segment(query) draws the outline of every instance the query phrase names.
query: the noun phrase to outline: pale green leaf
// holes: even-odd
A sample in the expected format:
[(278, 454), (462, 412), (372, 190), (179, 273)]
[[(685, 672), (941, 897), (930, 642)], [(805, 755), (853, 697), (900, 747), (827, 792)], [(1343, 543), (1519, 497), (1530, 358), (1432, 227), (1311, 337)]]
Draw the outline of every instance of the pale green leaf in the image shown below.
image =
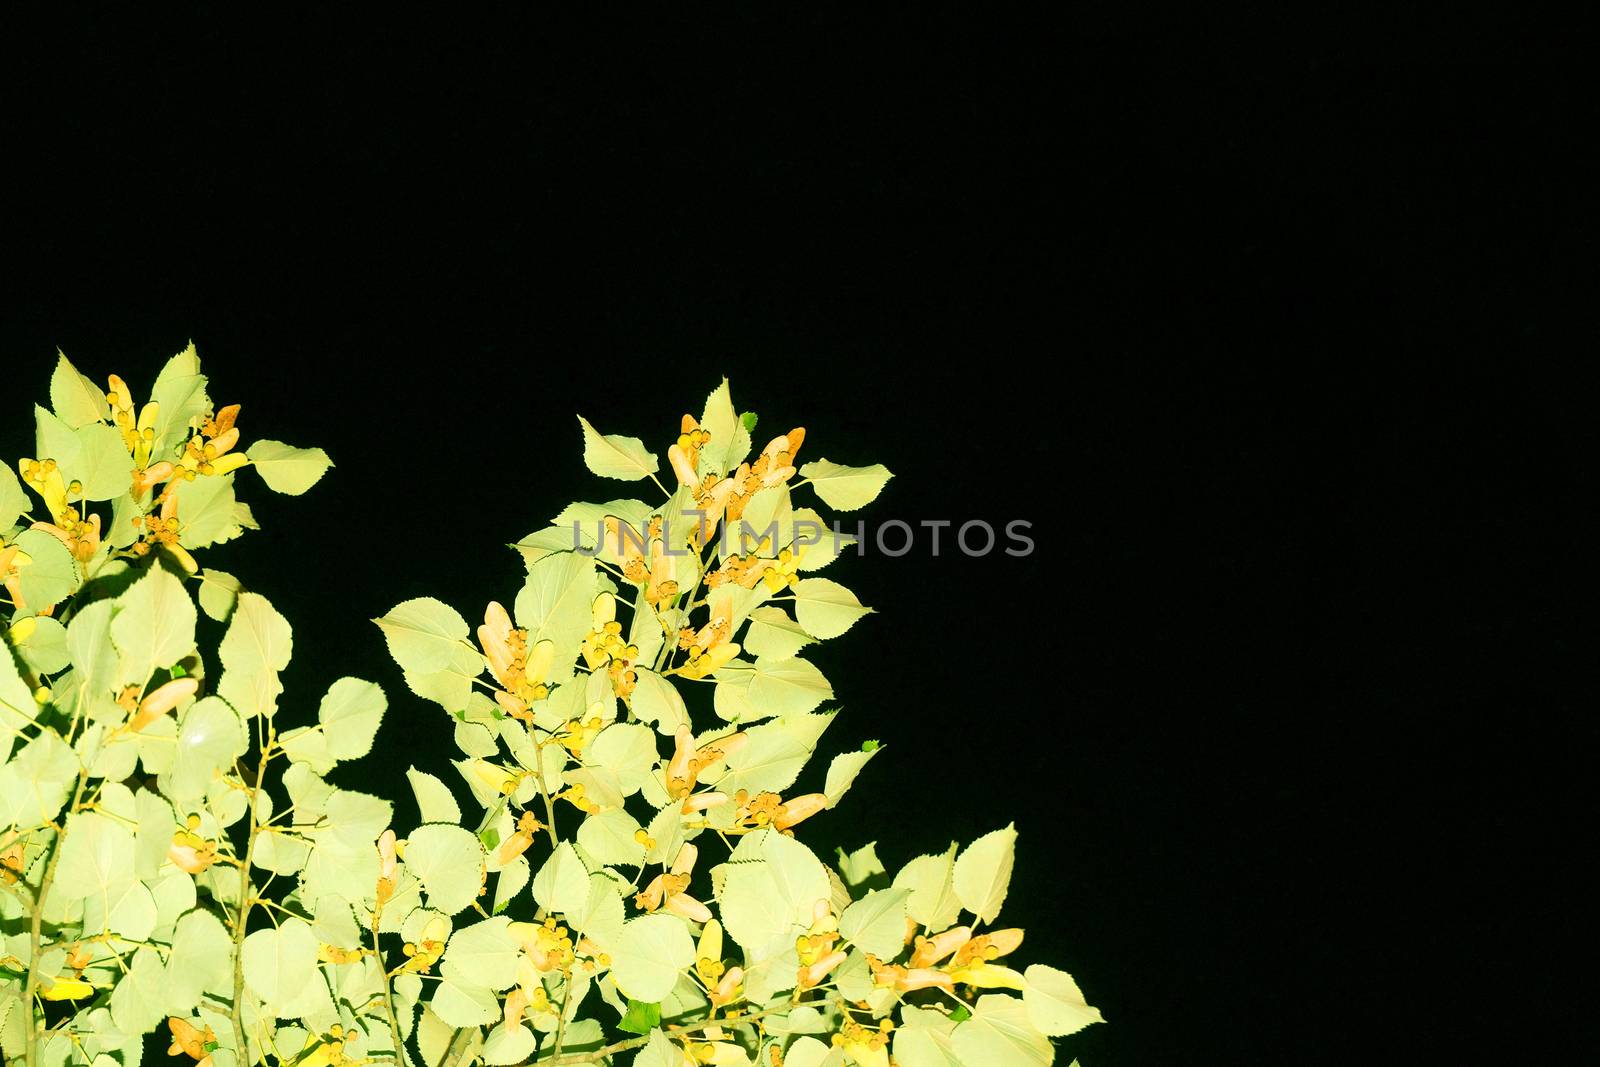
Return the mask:
[[(30, 828), (47, 824), (60, 812), (79, 773), (79, 761), (72, 749), (51, 730), (46, 730), (30, 740), (14, 758), (0, 767), (0, 827)], [(9, 661), (9, 653), (0, 648), (0, 660)]]
[(701, 451), (698, 473), (703, 476), (708, 473), (725, 474), (736, 469), (749, 453), (752, 444), (749, 430), (733, 408), (728, 380), (724, 378), (719, 386), (708, 397), (698, 425), (710, 434), (710, 439)]
[(1027, 1014), (1034, 1027), (1048, 1036), (1064, 1036), (1074, 1033), (1094, 1023), (1105, 1022), (1099, 1010), (1089, 1006), (1075, 980), (1067, 972), (1041, 964), (1033, 964), (1026, 968), (1024, 998)]
[(684, 921), (670, 914), (658, 913), (641, 916), (624, 924), (612, 950), (612, 975), (619, 989), (632, 999), (658, 1003), (668, 995), (676, 984), (680, 973), (694, 962), (694, 945)]
[(233, 764), (236, 758), (248, 750), (249, 742), (247, 731), (236, 712), (224, 701), (216, 697), (205, 697), (190, 705), (179, 724), (174, 760), (170, 770), (161, 776), (162, 790), (174, 801), (181, 805), (204, 796), (210, 783)]
[(238, 595), (242, 592), (242, 586), (238, 579), (232, 575), (212, 568), (205, 568), (199, 575), (201, 583), (198, 594), (200, 606), (207, 616), (218, 622), (226, 621), (234, 609)]
[(980, 997), (969, 1018), (956, 1026), (952, 1035), (952, 1046), (962, 1064), (980, 1064), (998, 1067), (1045, 1067), (1053, 1061), (1054, 1049), (1049, 1039), (1034, 1026), (1022, 1001), (1014, 997), (990, 994)]
[(975, 915), (984, 923), (992, 923), (999, 913), (1007, 893), (1013, 868), (1016, 833), (1013, 824), (981, 837), (966, 848), (955, 862), (952, 881), (955, 893), (964, 908)]
[(446, 949), (446, 958), (455, 974), (468, 984), (490, 990), (503, 990), (515, 984), (520, 945), (510, 931), (511, 920), (504, 916), (496, 916), (465, 926), (452, 934)]
[[(130, 493), (134, 464), (119, 429), (93, 421), (74, 430), (79, 453), (72, 469), (66, 473), (82, 484), (82, 497), (89, 501), (106, 501)], [(184, 521), (189, 522), (189, 516), (184, 515)]]
[(144, 685), (157, 669), (170, 667), (195, 649), (194, 633), (197, 616), (194, 604), (178, 578), (159, 566), (152, 567), (117, 599), (117, 611), (111, 622), (112, 638), (121, 655), (119, 679), (130, 684)]
[(659, 459), (648, 451), (640, 439), (617, 435), (604, 436), (583, 417), (579, 416), (584, 436), (584, 460), (590, 470), (599, 476), (631, 481), (642, 479), (655, 473), (659, 467)]
[(866, 763), (883, 750), (883, 745), (868, 751), (853, 751), (839, 754), (831, 761), (827, 774), (824, 789), (830, 807), (836, 806), (853, 784), (854, 780)]
[(159, 458), (167, 457), (169, 449), (184, 442), (192, 425), (206, 414), (211, 405), (206, 393), (206, 379), (200, 372), (200, 363), (191, 341), (185, 349), (172, 357), (163, 367), (151, 389), (150, 398), (159, 407), (159, 417), (156, 422), (153, 455)]
[(687, 708), (681, 695), (671, 681), (651, 670), (641, 667), (636, 669), (637, 682), (632, 698), (632, 706), (635, 716), (643, 722), (653, 724), (658, 732), (669, 737), (675, 734), (679, 726), (690, 724)]
[(321, 702), (318, 715), (332, 755), (339, 760), (356, 759), (368, 753), (387, 706), (382, 689), (374, 683), (346, 676), (333, 683)]
[(287, 495), (301, 495), (313, 486), (333, 464), (322, 448), (299, 448), (271, 440), (253, 442), (247, 449), (248, 458), (270, 490)]
[(618, 808), (587, 817), (579, 828), (577, 840), (586, 853), (601, 864), (639, 866), (644, 862), (645, 848), (634, 836), (641, 827), (637, 820), (625, 810)]
[(813, 642), (815, 638), (781, 608), (774, 606), (762, 606), (753, 610), (749, 617), (749, 625), (741, 643), (746, 651), (762, 660), (777, 661), (792, 657), (804, 646)]
[(818, 496), (834, 510), (847, 511), (859, 509), (875, 499), (892, 476), (891, 472), (879, 463), (864, 467), (850, 467), (820, 459), (801, 466), (800, 473), (815, 489)]
[(481, 1054), (484, 1063), (493, 1067), (522, 1063), (528, 1060), (537, 1048), (538, 1042), (532, 1030), (523, 1023), (508, 1027), (503, 1019), (486, 1036)]
[(0, 463), (0, 531), (8, 530), (16, 521), (20, 515), (29, 510), (31, 502), (20, 481), (8, 464)]
[(564, 914), (582, 912), (587, 901), (589, 888), (589, 871), (570, 843), (563, 841), (548, 857), (533, 879), (532, 892), (535, 900), (548, 912)]
[(398, 605), (382, 618), (374, 620), (384, 633), (392, 657), (407, 672), (425, 674), (452, 669), (468, 633), (467, 623), (455, 610), (432, 598), (417, 598)]
[(729, 935), (745, 950), (748, 961), (757, 962), (793, 946), (795, 936), (810, 929), (816, 903), (830, 899), (831, 887), (826, 868), (807, 847), (792, 838), (768, 829), (745, 835), (726, 862), (724, 883), (718, 894), (722, 921)]
[(839, 931), (844, 938), (865, 952), (884, 960), (892, 960), (904, 946), (906, 930), (906, 904), (911, 892), (906, 888), (892, 889), (875, 890), (849, 905), (839, 919)]
[(758, 660), (751, 677), (747, 695), (748, 702), (762, 715), (784, 715), (807, 712), (833, 696), (833, 691), (827, 680), (815, 665), (800, 657), (794, 656), (776, 661)]
[(799, 624), (807, 632), (820, 639), (827, 639), (839, 636), (872, 610), (862, 605), (853, 593), (843, 586), (824, 578), (807, 578), (799, 581), (794, 588), (796, 614)]
[(461, 816), (459, 806), (449, 788), (435, 776), (411, 767), (406, 773), (417, 801), (421, 820), (425, 823), (441, 822), (446, 823), (459, 823)]
[(18, 583), (22, 601), (29, 613), (42, 612), (61, 602), (76, 591), (80, 582), (80, 571), (68, 548), (53, 535), (43, 530), (29, 529), (21, 532), (10, 542), (31, 559), (18, 570)]
[(246, 936), (242, 948), (242, 967), (246, 985), (266, 1003), (268, 1010), (280, 1016), (295, 1014), (290, 1010), (300, 1000), (306, 987), (321, 980), (317, 972), (318, 941), (310, 925), (298, 918), (291, 917), (282, 920), (275, 928), (258, 930)]
[(953, 867), (958, 847), (953, 844), (946, 853), (920, 856), (908, 863), (893, 879), (893, 886), (911, 889), (907, 905), (907, 914), (924, 926), (936, 932), (946, 929), (959, 917), (961, 905), (952, 885)]
[(49, 391), (54, 414), (70, 427), (75, 428), (91, 423), (103, 421), (109, 417), (109, 406), (105, 392), (96, 384), (78, 371), (64, 354), (58, 351), (58, 361), (51, 378)]
[(404, 857), (406, 865), (420, 878), (427, 893), (428, 905), (451, 916), (464, 909), (476, 899), (484, 880), (486, 859), (482, 844), (475, 835), (456, 824), (430, 823), (419, 827), (407, 837)]

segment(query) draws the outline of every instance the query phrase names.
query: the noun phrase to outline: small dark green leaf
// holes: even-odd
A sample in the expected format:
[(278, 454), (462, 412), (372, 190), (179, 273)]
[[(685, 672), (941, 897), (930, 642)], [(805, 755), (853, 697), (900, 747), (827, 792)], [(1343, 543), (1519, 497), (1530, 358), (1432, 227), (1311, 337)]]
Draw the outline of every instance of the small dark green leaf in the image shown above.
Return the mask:
[(758, 422), (758, 414), (752, 411), (747, 411), (741, 415), (741, 420), (747, 432), (754, 432)]
[(627, 1032), (644, 1035), (659, 1027), (661, 1022), (660, 1003), (641, 1002), (630, 998), (626, 1014), (618, 1024), (619, 1028)]

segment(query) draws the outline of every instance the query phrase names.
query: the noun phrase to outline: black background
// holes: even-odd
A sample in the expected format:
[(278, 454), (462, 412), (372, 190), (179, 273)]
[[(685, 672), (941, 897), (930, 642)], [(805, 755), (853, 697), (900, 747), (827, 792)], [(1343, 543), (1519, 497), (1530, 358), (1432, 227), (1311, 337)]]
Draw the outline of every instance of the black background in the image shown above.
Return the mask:
[(1016, 820), (1021, 854), (1007, 916), (1029, 930), (1023, 957), (1068, 968), (1111, 1022), (1061, 1044), (1094, 1065), (1412, 1060), (1456, 1041), (1473, 1051), (1581, 1048), (1590, 1026), (1560, 1003), (1584, 940), (1571, 873), (1588, 847), (1590, 695), (1570, 665), (1582, 637), (1565, 603), (1592, 478), (1593, 416), (1566, 363), (1593, 355), (1588, 262), (1595, 108), (1563, 61), (1509, 24), (1302, 26), (1276, 21), (1071, 24), (942, 7), (889, 14), (673, 13), (578, 30), (529, 15), (334, 23), (324, 11), (240, 25), (206, 12), (13, 35), (8, 51), (2, 451), (21, 455), (58, 346), (95, 378), (119, 371), (142, 396), (161, 361), (193, 337), (219, 402), (243, 401), (243, 433), (326, 447), (338, 467), (304, 499), (278, 498), (239, 478), (265, 530), (204, 556), (270, 597), (297, 627), (289, 700), (305, 710), (342, 673), (380, 680), (393, 702), (375, 755), (342, 782), (400, 795), (406, 763), (447, 773), (448, 723), (404, 689), (369, 619), (410, 596), (436, 595), (472, 618), (488, 598), (512, 599), (523, 570), (507, 548), (572, 500), (617, 495), (584, 471), (575, 413), (661, 446), (724, 373), (767, 435), (805, 424), (804, 458), (886, 463), (897, 475), (866, 519), (1032, 521), (1034, 556), (849, 558), (830, 570), (879, 612), (818, 654), (845, 710), (824, 744), (887, 743), (842, 812), (818, 817), (804, 836), (816, 847), (876, 841), (890, 865)]

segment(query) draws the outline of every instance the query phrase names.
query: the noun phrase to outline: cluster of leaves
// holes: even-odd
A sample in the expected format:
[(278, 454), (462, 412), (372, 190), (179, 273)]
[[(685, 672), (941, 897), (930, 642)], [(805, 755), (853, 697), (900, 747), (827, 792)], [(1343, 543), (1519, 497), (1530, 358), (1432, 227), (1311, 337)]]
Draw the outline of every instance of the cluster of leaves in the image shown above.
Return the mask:
[[(193, 555), (256, 525), (232, 482), (248, 466), (277, 492), (302, 493), (329, 467), (323, 452), (266, 441), (239, 448), (236, 407), (214, 410), (192, 348), (167, 363), (142, 410), (118, 377), (103, 392), (62, 358), (51, 381), (52, 411), (36, 410), (37, 457), (0, 471), (0, 575), (11, 607), (0, 684), (0, 1051), (30, 1064), (132, 1067), (146, 1032), (163, 1028), (177, 1054), (211, 1067), (273, 1062), (309, 1067), (372, 1063), (587, 1063), (913, 1066), (1050, 1063), (1057, 1037), (1099, 1020), (1067, 973), (1036, 964), (1020, 972), (996, 961), (1019, 947), (1021, 930), (993, 928), (1010, 882), (1015, 834), (1010, 827), (887, 872), (870, 844), (826, 863), (793, 835), (803, 821), (838, 804), (881, 747), (871, 742), (832, 758), (820, 793), (793, 790), (833, 718), (831, 686), (803, 650), (847, 631), (870, 611), (841, 585), (815, 575), (850, 543), (790, 494), (808, 487), (831, 510), (862, 508), (890, 478), (884, 467), (794, 462), (805, 434), (793, 429), (751, 456), (754, 415), (737, 415), (724, 381), (666, 451), (672, 489), (642, 442), (582, 425), (587, 466), (605, 478), (655, 482), (665, 500), (575, 504), (517, 545), (528, 574), (509, 611), (490, 603), (478, 628), (438, 600), (408, 600), (377, 621), (410, 689), (446, 710), (472, 815), (440, 777), (412, 767), (407, 776), (424, 821), (400, 838), (388, 799), (331, 785), (333, 767), (368, 754), (387, 705), (376, 684), (344, 677), (327, 689), (312, 723), (288, 725), (278, 711), (292, 631), (266, 599)], [(196, 639), (216, 624), (214, 684)]]

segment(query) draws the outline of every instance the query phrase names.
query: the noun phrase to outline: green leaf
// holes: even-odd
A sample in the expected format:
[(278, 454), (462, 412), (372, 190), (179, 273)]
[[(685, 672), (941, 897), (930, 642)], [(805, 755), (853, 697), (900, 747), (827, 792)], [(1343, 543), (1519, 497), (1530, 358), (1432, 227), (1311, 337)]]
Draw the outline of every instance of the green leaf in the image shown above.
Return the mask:
[(838, 859), (837, 867), (841, 876), (847, 885), (853, 889), (863, 884), (870, 878), (887, 873), (875, 851), (875, 841), (847, 854), (842, 848), (835, 849)]
[(824, 790), (830, 807), (836, 806), (852, 785), (860, 770), (883, 748), (876, 745), (873, 749), (842, 753), (834, 757), (828, 769)]
[(514, 1026), (507, 1026), (503, 1018), (486, 1036), (481, 1053), (484, 1063), (492, 1067), (522, 1063), (528, 1060), (537, 1048), (537, 1038), (529, 1027), (520, 1022)]
[(198, 593), (200, 606), (207, 616), (218, 622), (224, 622), (234, 610), (238, 595), (242, 592), (242, 586), (238, 579), (229, 573), (206, 567), (199, 575), (201, 583)]
[(653, 671), (640, 667), (635, 672), (637, 680), (632, 699), (632, 708), (636, 717), (643, 722), (653, 724), (660, 735), (673, 736), (680, 725), (689, 725), (690, 721), (684, 700), (676, 688), (669, 680)]
[(849, 511), (861, 508), (876, 498), (892, 476), (891, 472), (880, 464), (863, 467), (848, 467), (823, 459), (804, 464), (800, 469), (801, 475), (808, 480), (822, 500), (836, 511)]
[(58, 361), (51, 378), (49, 390), (54, 414), (70, 427), (75, 428), (91, 423), (103, 421), (109, 417), (109, 407), (105, 391), (77, 370), (66, 356), (58, 351)]
[(152, 456), (169, 458), (169, 450), (187, 440), (189, 428), (211, 408), (206, 392), (206, 378), (200, 374), (200, 364), (192, 341), (186, 348), (166, 362), (152, 387), (150, 399), (159, 406), (159, 417), (156, 422)]
[(157, 669), (166, 668), (195, 650), (194, 632), (197, 616), (196, 609), (179, 579), (159, 566), (151, 566), (142, 577), (116, 599), (117, 609), (111, 623), (111, 637), (121, 655), (119, 671), (120, 681), (143, 686)]
[(634, 836), (641, 827), (637, 820), (625, 810), (618, 808), (589, 816), (580, 827), (577, 836), (578, 843), (590, 857), (601, 864), (639, 866), (644, 862), (645, 848)]
[(247, 450), (248, 457), (269, 489), (286, 495), (300, 495), (307, 491), (333, 466), (324, 449), (318, 448), (298, 448), (277, 441), (263, 440), (251, 444)]
[(884, 960), (892, 960), (904, 946), (906, 930), (906, 904), (911, 892), (907, 888), (872, 891), (848, 906), (839, 918), (839, 931), (842, 936), (863, 951)]
[(229, 627), (219, 646), (219, 656), (225, 670), (217, 691), (245, 716), (273, 715), (277, 708), (277, 699), (283, 690), (278, 675), (289, 663), (293, 649), (292, 632), (288, 623), (262, 595), (248, 592), (240, 594)]
[(626, 1012), (617, 1025), (623, 1031), (644, 1036), (660, 1026), (661, 1020), (661, 1011), (660, 1004), (629, 999)]
[[(119, 429), (96, 422), (91, 422), (74, 430), (79, 453), (69, 474), (83, 486), (83, 498), (90, 501), (107, 501), (131, 492), (133, 463)], [(183, 521), (190, 521), (186, 514)]]
[(816, 666), (803, 658), (796, 656), (778, 661), (758, 660), (751, 677), (747, 697), (749, 703), (762, 715), (786, 715), (808, 712), (833, 695), (832, 687)]
[(237, 713), (222, 699), (213, 696), (201, 698), (187, 709), (179, 726), (173, 763), (170, 771), (161, 776), (162, 791), (180, 805), (203, 797), (211, 783), (250, 747), (248, 734)]
[(1020, 1067), (1045, 1067), (1053, 1061), (1053, 1044), (1032, 1023), (1022, 1001), (1014, 997), (990, 994), (980, 997), (970, 1019), (957, 1025), (952, 1035), (952, 1046), (959, 1060), (965, 1064), (990, 1064)]
[(631, 999), (659, 1002), (668, 995), (676, 984), (680, 973), (694, 962), (694, 945), (685, 923), (674, 915), (659, 913), (641, 916), (625, 923), (612, 949), (612, 975), (618, 988)]
[(417, 801), (421, 820), (426, 823), (440, 822), (447, 823), (459, 823), (461, 816), (459, 806), (449, 788), (437, 777), (412, 767), (406, 773)]
[(42, 612), (61, 602), (77, 590), (80, 577), (79, 569), (67, 547), (53, 535), (42, 530), (30, 529), (21, 532), (11, 541), (32, 560), (20, 568), (18, 577), (21, 596), (28, 613)]
[(757, 427), (759, 418), (757, 413), (752, 411), (748, 411), (741, 414), (741, 421), (747, 432), (754, 433)]
[(952, 881), (955, 893), (964, 908), (975, 915), (984, 923), (992, 923), (999, 913), (1006, 896), (1013, 868), (1016, 833), (1013, 824), (979, 838), (966, 848), (955, 862)]
[(632, 481), (648, 477), (659, 469), (659, 459), (649, 452), (640, 439), (618, 435), (604, 436), (583, 417), (579, 416), (584, 436), (584, 460), (589, 469), (598, 476)]
[(900, 1067), (964, 1067), (953, 1049), (952, 1036), (957, 1020), (971, 1017), (963, 1005), (950, 1017), (939, 1012), (906, 1005), (901, 1008), (902, 1020), (893, 1035), (893, 1056)]
[(428, 905), (451, 916), (465, 909), (476, 899), (484, 880), (486, 858), (482, 845), (472, 833), (455, 824), (431, 823), (419, 827), (409, 835), (405, 847), (404, 862), (421, 880), (428, 896)]
[(664, 1031), (657, 1029), (650, 1031), (648, 1043), (639, 1049), (632, 1062), (631, 1067), (682, 1067), (685, 1062), (684, 1054), (666, 1035)]
[(1065, 1036), (1079, 1031), (1092, 1024), (1105, 1022), (1100, 1012), (1087, 1004), (1083, 994), (1069, 973), (1041, 964), (1033, 964), (1026, 969), (1024, 999), (1028, 1017), (1035, 1028), (1048, 1036)]
[(716, 782), (717, 789), (731, 796), (742, 788), (753, 796), (766, 791), (781, 792), (793, 783), (814, 750), (780, 721), (748, 729), (746, 742), (727, 757), (727, 773)]
[(292, 1010), (308, 986), (319, 981), (317, 962), (318, 941), (310, 925), (298, 918), (291, 917), (281, 921), (277, 927), (255, 931), (245, 938), (242, 948), (242, 966), (245, 981), (250, 990), (265, 1001), (268, 1010), (281, 1017), (296, 1014)]
[(532, 893), (536, 902), (548, 912), (565, 914), (582, 914), (587, 902), (589, 889), (589, 871), (571, 844), (563, 841), (549, 856), (533, 879)]
[(571, 662), (577, 655), (580, 643), (592, 626), (592, 607), (596, 594), (596, 571), (594, 558), (572, 553), (565, 553), (548, 557), (530, 566), (525, 583), (515, 599), (513, 611), (517, 624), (528, 631), (528, 646), (530, 650), (543, 639), (554, 643), (556, 672), (550, 680), (561, 682), (571, 675)]
[(504, 916), (496, 916), (464, 927), (454, 932), (448, 944), (445, 957), (455, 974), (468, 983), (489, 990), (505, 990), (516, 982), (517, 966), (520, 950), (519, 942), (510, 932), (511, 919)]
[(736, 416), (728, 381), (725, 377), (717, 388), (708, 396), (700, 421), (700, 428), (710, 433), (710, 440), (701, 451), (699, 471), (702, 475), (709, 473), (725, 474), (735, 469), (748, 454), (751, 447), (750, 433), (754, 430), (754, 415)]
[(911, 889), (911, 895), (907, 903), (908, 916), (934, 931), (941, 931), (949, 927), (959, 916), (961, 904), (952, 887), (953, 867), (958, 847), (953, 844), (946, 853), (920, 856), (908, 863), (893, 879), (893, 886)]
[(751, 654), (763, 660), (774, 661), (790, 658), (806, 645), (814, 642), (815, 638), (781, 608), (771, 605), (754, 608), (749, 617), (749, 626), (742, 641), (743, 648)]
[(825, 867), (807, 847), (792, 838), (768, 829), (745, 835), (726, 863), (724, 882), (717, 895), (723, 923), (730, 937), (745, 950), (748, 962), (755, 963), (793, 947), (795, 937), (810, 928), (816, 903), (831, 898), (831, 885)]
[(467, 622), (455, 610), (433, 598), (417, 598), (399, 604), (382, 618), (373, 620), (384, 633), (392, 657), (405, 671), (423, 674), (453, 669), (468, 634)]
[[(181, 521), (179, 545), (186, 548), (197, 549), (228, 542), (239, 536), (244, 528), (241, 506), (236, 497), (232, 475), (197, 476), (193, 481), (178, 480), (172, 489), (178, 500), (178, 513)], [(253, 519), (249, 525), (254, 528)]]
[(185, 1015), (198, 1006), (202, 993), (209, 992), (231, 995), (232, 951), (231, 937), (219, 919), (206, 910), (195, 910), (185, 914), (178, 920), (172, 938), (172, 950), (169, 962), (165, 1005), (167, 1013)]
[(794, 588), (796, 615), (800, 626), (808, 633), (820, 639), (829, 639), (841, 635), (872, 610), (862, 605), (852, 592), (839, 584), (825, 578), (807, 578), (799, 581)]
[(8, 530), (16, 521), (18, 517), (30, 508), (30, 500), (17, 476), (8, 465), (0, 462), (0, 531)]
[(344, 677), (332, 684), (321, 702), (318, 715), (332, 755), (339, 760), (349, 760), (364, 756), (369, 752), (387, 706), (387, 701), (381, 688), (374, 683), (351, 677)]

